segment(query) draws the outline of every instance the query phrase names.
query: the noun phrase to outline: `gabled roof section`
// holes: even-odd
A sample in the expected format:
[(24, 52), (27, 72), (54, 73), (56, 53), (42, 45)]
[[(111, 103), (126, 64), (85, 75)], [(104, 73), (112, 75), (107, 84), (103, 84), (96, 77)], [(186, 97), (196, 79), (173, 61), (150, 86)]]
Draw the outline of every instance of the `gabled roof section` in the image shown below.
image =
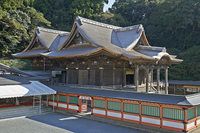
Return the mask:
[(54, 30), (45, 28), (37, 27), (36, 32), (37, 36), (42, 44), (51, 51), (53, 51), (57, 49), (57, 47), (61, 44), (59, 43), (63, 43), (63, 38), (65, 41), (65, 38), (66, 40), (69, 34), (69, 32)]
[(102, 23), (97, 22), (92, 20), (84, 19), (86, 18), (76, 17), (78, 18), (74, 21), (76, 22), (81, 33), (86, 37), (93, 43), (99, 46), (100, 46), (104, 47), (109, 50), (115, 48), (113, 49), (122, 48), (126, 50), (129, 50), (136, 45), (141, 37), (143, 32), (143, 28), (142, 25), (136, 25), (128, 27), (119, 27)]
[[(73, 27), (69, 36), (73, 37), (77, 32), (77, 31), (90, 43), (96, 46), (103, 47), (104, 47), (109, 50), (109, 48), (114, 47), (122, 48), (126, 50), (129, 50), (133, 48), (138, 42), (141, 37), (145, 37), (144, 40), (146, 38), (143, 27), (142, 25), (137, 25), (126, 27), (120, 27), (103, 23), (102, 23), (84, 18), (78, 16), (75, 20)], [(60, 50), (67, 47), (69, 45), (70, 37), (69, 37), (63, 45), (56, 50)], [(145, 45), (149, 46), (148, 41), (145, 42), (147, 42)]]
[(32, 39), (28, 46), (23, 51), (19, 53), (13, 54), (13, 56), (23, 58), (38, 56), (42, 53), (50, 51), (54, 51), (55, 50), (63, 44), (68, 37), (69, 36), (69, 32), (54, 30), (45, 28), (37, 27), (35, 31)]

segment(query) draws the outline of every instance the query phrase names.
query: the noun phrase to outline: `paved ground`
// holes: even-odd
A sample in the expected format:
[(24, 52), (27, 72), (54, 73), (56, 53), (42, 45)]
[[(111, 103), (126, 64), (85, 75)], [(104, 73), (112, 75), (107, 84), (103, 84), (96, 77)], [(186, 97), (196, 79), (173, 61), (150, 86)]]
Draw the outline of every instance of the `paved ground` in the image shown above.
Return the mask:
[(55, 113), (49, 113), (51, 114), (46, 114), (38, 116), (29, 117), (23, 118), (24, 117), (0, 120), (0, 133), (74, 133), (123, 133), (139, 133), (141, 132), (131, 129), (127, 128), (119, 127), (112, 125), (95, 121), (80, 118), (63, 114)]

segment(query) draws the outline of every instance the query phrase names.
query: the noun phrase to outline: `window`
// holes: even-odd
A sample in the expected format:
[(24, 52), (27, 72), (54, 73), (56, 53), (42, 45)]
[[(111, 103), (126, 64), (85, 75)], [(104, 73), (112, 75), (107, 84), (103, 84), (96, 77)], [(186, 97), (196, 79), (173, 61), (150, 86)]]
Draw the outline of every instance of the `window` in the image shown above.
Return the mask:
[(138, 104), (124, 103), (124, 112), (133, 113), (139, 114), (139, 105)]
[(178, 109), (164, 108), (163, 109), (163, 118), (166, 118), (178, 120), (183, 120), (184, 119), (183, 110)]
[(100, 108), (106, 109), (105, 108), (105, 100), (100, 100), (94, 99), (93, 102), (93, 107)]
[(63, 95), (59, 95), (59, 97), (58, 101), (61, 102), (67, 103), (67, 96)]
[(194, 108), (187, 110), (187, 120), (189, 120), (195, 117), (195, 108)]
[(69, 96), (69, 103), (72, 104), (78, 104), (78, 97)]
[(121, 111), (121, 102), (108, 101), (108, 109), (110, 110)]
[(142, 105), (142, 113), (143, 115), (147, 115), (151, 116), (160, 117), (160, 107), (150, 106)]

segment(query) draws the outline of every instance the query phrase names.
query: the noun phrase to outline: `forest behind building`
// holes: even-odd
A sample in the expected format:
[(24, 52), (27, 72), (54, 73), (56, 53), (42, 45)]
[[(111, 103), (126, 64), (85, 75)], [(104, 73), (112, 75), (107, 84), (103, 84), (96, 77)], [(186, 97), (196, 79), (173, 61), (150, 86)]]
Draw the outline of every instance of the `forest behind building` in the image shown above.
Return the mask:
[(30, 62), (19, 59), (15, 59), (10, 55), (13, 53), (20, 52), (28, 45), (37, 26), (59, 30), (70, 31), (72, 27), (75, 17), (79, 16), (109, 24), (123, 27), (138, 24), (142, 24), (144, 27), (146, 35), (150, 45), (154, 46), (167, 47), (167, 52), (173, 55), (177, 55), (177, 58), (185, 60), (180, 64), (171, 66), (169, 69), (169, 80), (200, 80), (200, 0), (117, 0), (107, 12), (103, 12), (104, 3), (108, 3), (108, 0), (0, 0), (0, 62), (20, 69), (31, 69)]

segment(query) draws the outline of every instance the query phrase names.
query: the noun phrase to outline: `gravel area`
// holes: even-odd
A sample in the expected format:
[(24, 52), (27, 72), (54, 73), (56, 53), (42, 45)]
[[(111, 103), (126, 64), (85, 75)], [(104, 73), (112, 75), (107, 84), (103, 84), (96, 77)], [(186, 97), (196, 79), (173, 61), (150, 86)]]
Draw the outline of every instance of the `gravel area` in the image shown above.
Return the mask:
[(108, 124), (90, 120), (76, 117), (57, 113), (49, 113), (51, 114), (46, 114), (37, 116), (29, 117), (23, 117), (7, 119), (0, 120), (0, 133), (139, 133), (141, 132), (135, 130), (116, 126)]

